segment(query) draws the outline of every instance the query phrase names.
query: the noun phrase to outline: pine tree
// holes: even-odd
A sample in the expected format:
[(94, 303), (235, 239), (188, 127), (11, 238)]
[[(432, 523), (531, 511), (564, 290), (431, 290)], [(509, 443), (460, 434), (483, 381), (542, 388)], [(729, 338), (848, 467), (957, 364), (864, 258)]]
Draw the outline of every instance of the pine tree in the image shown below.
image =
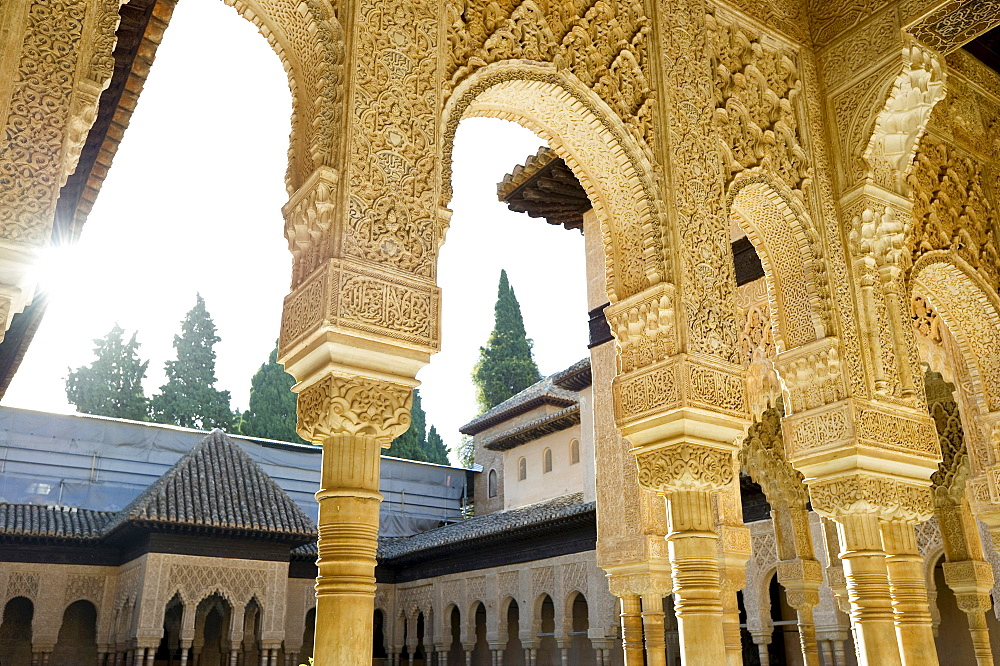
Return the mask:
[(248, 410), (243, 413), (240, 428), (241, 435), (269, 438), (281, 441), (303, 443), (296, 431), (296, 414), (297, 396), (291, 389), (296, 380), (277, 362), (278, 349), (277, 344), (270, 354), (266, 363), (262, 364), (252, 379)]
[(116, 323), (105, 337), (94, 340), (96, 360), (89, 366), (70, 371), (66, 381), (67, 399), (82, 413), (143, 421), (149, 418), (149, 401), (144, 392), (142, 381), (145, 377), (149, 362), (141, 360), (138, 355), (139, 344), (134, 333), (128, 342), (124, 342), (124, 330)]
[(236, 417), (230, 406), (230, 392), (216, 389), (215, 358), (214, 345), (221, 340), (216, 334), (216, 328), (205, 306), (204, 300), (198, 293), (195, 305), (187, 314), (182, 322), (181, 334), (174, 336), (173, 345), (177, 352), (177, 359), (165, 363), (167, 383), (160, 388), (161, 393), (152, 398), (152, 416), (156, 422), (201, 429), (219, 428), (230, 431), (234, 430)]
[(426, 458), (428, 462), (446, 465), (450, 464), (448, 454), (448, 450), (436, 429), (432, 424), (427, 435), (427, 439), (425, 448)]
[(509, 285), (506, 272), (501, 270), (495, 313), (495, 325), (486, 346), (480, 348), (480, 357), (474, 369), (473, 379), (477, 389), (477, 398), (481, 411), (484, 412), (508, 399), (541, 379), (540, 374), (531, 354), (532, 342), (527, 338), (519, 305), (513, 290)]
[(411, 411), (411, 423), (407, 431), (394, 440), (390, 448), (386, 451), (386, 455), (418, 461), (427, 461), (425, 450), (426, 442), (426, 415), (422, 407), (419, 390), (415, 389), (413, 393), (413, 401)]

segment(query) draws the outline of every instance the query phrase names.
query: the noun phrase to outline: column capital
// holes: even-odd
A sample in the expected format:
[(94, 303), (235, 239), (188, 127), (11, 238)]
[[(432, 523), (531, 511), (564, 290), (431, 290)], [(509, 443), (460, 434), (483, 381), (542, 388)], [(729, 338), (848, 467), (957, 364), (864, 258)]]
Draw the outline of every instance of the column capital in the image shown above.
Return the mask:
[(826, 479), (809, 484), (813, 510), (825, 517), (836, 519), (851, 515), (862, 515), (873, 514), (882, 519), (927, 520), (933, 513), (933, 500), (929, 485), (887, 476), (858, 472), (853, 472), (836, 478)]

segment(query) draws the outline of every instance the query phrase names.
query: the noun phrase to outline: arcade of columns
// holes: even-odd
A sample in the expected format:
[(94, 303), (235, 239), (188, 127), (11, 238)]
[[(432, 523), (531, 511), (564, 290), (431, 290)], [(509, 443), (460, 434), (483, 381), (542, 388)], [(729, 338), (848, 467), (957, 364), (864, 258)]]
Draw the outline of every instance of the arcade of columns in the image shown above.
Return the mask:
[[(984, 619), (993, 578), (977, 538), (977, 519), (1000, 539), (1000, 302), (994, 204), (1000, 119), (1000, 78), (959, 47), (1000, 23), (1000, 3), (983, 0), (226, 0), (267, 38), (287, 70), (294, 108), (284, 216), (294, 266), (281, 329), (281, 359), (298, 381), (300, 435), (323, 447), (316, 653), (320, 666), (356, 666), (370, 661), (380, 450), (405, 430), (416, 373), (440, 346), (436, 257), (449, 223), (450, 153), (457, 124), (468, 116), (512, 119), (539, 133), (573, 170), (593, 202), (606, 257), (608, 317), (617, 341), (617, 374), (595, 377), (595, 390), (610, 395), (621, 438), (598, 442), (600, 561), (621, 604), (627, 663), (642, 663), (638, 637), (664, 621), (654, 602), (672, 592), (685, 665), (738, 663), (736, 592), (742, 587), (751, 538), (741, 522), (736, 482), (739, 462), (753, 465), (775, 511), (781, 561), (778, 575), (799, 615), (807, 661), (819, 663), (810, 618), (822, 577), (805, 522), (806, 502), (825, 519), (839, 555), (840, 595), (846, 595), (860, 662), (883, 666), (937, 663), (914, 527), (936, 513), (945, 535), (947, 580), (969, 618), (981, 663), (991, 663)], [(0, 290), (6, 322), (31, 299), (30, 264), (47, 242), (59, 189), (75, 166), (112, 72), (119, 0), (14, 0), (0, 16), (0, 110), (8, 139), (0, 148)], [(747, 363), (729, 244), (734, 227), (749, 235), (766, 268), (771, 351)], [(957, 389), (945, 396), (926, 392), (920, 342), (911, 323), (915, 298), (941, 343), (936, 368)], [(958, 413), (961, 435), (937, 434)], [(781, 437), (743, 439), (766, 425)]]

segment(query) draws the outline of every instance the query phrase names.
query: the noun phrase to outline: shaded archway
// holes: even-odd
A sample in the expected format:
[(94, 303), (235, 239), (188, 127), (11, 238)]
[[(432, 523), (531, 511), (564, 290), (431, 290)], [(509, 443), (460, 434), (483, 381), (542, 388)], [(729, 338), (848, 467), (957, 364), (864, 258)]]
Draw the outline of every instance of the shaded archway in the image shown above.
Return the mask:
[(508, 599), (506, 609), (501, 606), (501, 615), (506, 617), (506, 636), (500, 635), (503, 641), (504, 651), (503, 666), (525, 666), (524, 647), (520, 638), (520, 617), (519, 608), (515, 599)]
[(57, 642), (51, 654), (50, 663), (62, 666), (90, 666), (96, 663), (97, 655), (96, 635), (97, 631), (97, 609), (91, 601), (81, 600), (69, 605), (64, 612)]
[[(938, 557), (933, 569), (933, 580), (937, 593), (936, 599), (940, 620), (937, 630), (936, 642), (940, 664), (977, 664), (967, 616), (959, 607), (955, 594), (946, 583), (943, 565), (944, 557)], [(986, 623), (989, 633), (993, 655), (1000, 654), (1000, 623), (992, 610), (986, 613)]]
[(244, 610), (243, 621), (243, 636), (241, 646), (241, 652), (245, 663), (254, 664), (260, 660), (261, 650), (262, 609), (254, 597), (247, 604)]
[(2, 663), (6, 666), (30, 666), (32, 654), (32, 623), (34, 612), (33, 603), (25, 597), (14, 597), (5, 605), (0, 626), (0, 655), (4, 655)]
[(473, 627), (475, 643), (472, 653), (472, 666), (491, 666), (492, 662), (491, 652), (487, 640), (487, 612), (484, 604), (480, 602), (474, 603), (473, 618), (474, 625)]
[(539, 629), (537, 636), (539, 640), (535, 666), (558, 666), (562, 661), (555, 634), (555, 607), (551, 598), (546, 593), (539, 601), (536, 606), (538, 615)]
[[(384, 630), (385, 626), (384, 614), (382, 610), (376, 608), (373, 618), (373, 649), (372, 656), (375, 664), (381, 664), (383, 660), (388, 659), (388, 654), (386, 650)], [(313, 636), (315, 624), (315, 608), (312, 608), (307, 616), (306, 627), (308, 642), (308, 654), (306, 651), (306, 642), (303, 643), (303, 657), (312, 656), (312, 652)]]
[(184, 607), (180, 595), (175, 595), (167, 605), (164, 612), (163, 633), (160, 644), (155, 654), (155, 663), (170, 666), (182, 663), (182, 648), (181, 639)]
[(447, 654), (447, 666), (465, 666), (466, 663), (464, 650), (461, 639), (461, 615), (457, 606), (452, 606), (450, 612), (446, 614), (450, 619), (450, 629), (449, 627), (450, 639), (449, 648)]
[(569, 663), (584, 666), (590, 666), (596, 663), (596, 654), (589, 637), (588, 632), (590, 626), (589, 609), (585, 596), (579, 592), (574, 592), (570, 597), (568, 608), (570, 618), (568, 654)]
[(232, 618), (232, 610), (230, 604), (220, 595), (216, 593), (208, 597), (199, 603), (196, 612), (196, 633), (195, 640), (196, 660), (199, 666), (228, 666), (231, 647), (229, 638)]
[(302, 648), (300, 654), (300, 659), (304, 661), (313, 656), (313, 650), (315, 630), (315, 623), (316, 611), (314, 606), (306, 614), (304, 624)]

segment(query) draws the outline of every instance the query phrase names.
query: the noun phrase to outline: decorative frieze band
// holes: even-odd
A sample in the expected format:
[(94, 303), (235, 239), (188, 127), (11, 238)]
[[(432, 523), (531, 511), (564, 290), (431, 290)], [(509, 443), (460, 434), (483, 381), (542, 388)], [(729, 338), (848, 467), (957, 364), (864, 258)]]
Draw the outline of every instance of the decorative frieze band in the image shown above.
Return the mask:
[(894, 478), (860, 473), (854, 473), (848, 476), (812, 483), (809, 487), (813, 510), (823, 516), (833, 518), (847, 514), (876, 513), (884, 519), (925, 520), (933, 514), (932, 494), (929, 485), (919, 485)]
[(916, 412), (910, 414), (888, 411), (882, 406), (875, 403), (856, 400), (847, 400), (804, 413), (784, 417), (786, 449), (789, 460), (794, 461), (831, 449), (860, 446), (895, 451), (933, 460), (940, 459), (940, 448), (934, 423), (929, 415), (925, 418)]
[(702, 408), (746, 420), (748, 412), (745, 381), (739, 368), (711, 364), (687, 355), (677, 355), (667, 360), (637, 371), (617, 376), (614, 385), (615, 409), (616, 421), (620, 427), (684, 406)]
[(718, 490), (731, 484), (735, 478), (733, 458), (733, 452), (695, 444), (681, 444), (637, 453), (638, 473), (638, 480), (641, 487), (654, 492), (665, 494), (670, 492), (688, 490)]
[(440, 348), (438, 315), (440, 307), (440, 289), (432, 284), (406, 278), (389, 276), (385, 271), (370, 270), (347, 261), (333, 259), (328, 261), (286, 298), (281, 329), (281, 348), (284, 352), (311, 333), (322, 327), (349, 330), (364, 337), (378, 336), (433, 352)]

